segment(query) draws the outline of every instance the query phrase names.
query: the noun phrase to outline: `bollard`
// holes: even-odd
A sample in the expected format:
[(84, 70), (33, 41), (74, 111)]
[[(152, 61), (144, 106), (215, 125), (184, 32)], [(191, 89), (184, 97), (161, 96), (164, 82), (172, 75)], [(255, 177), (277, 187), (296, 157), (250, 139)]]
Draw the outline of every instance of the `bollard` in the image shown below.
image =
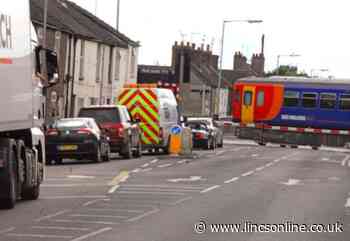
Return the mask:
[(172, 127), (170, 131), (170, 138), (169, 153), (172, 155), (177, 155), (181, 153), (182, 143), (181, 144), (182, 138), (182, 130), (181, 126), (176, 125)]
[(192, 153), (193, 146), (192, 139), (192, 132), (190, 128), (186, 127), (182, 129), (181, 140), (182, 145), (181, 150), (181, 155), (191, 155)]

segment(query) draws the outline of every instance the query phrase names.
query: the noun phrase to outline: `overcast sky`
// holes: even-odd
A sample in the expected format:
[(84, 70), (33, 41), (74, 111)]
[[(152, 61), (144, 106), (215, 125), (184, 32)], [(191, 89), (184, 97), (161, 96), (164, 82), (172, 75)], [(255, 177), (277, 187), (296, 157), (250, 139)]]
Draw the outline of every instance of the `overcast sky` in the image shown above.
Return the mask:
[[(242, 1), (232, 0), (218, 0), (214, 1), (202, 0), (121, 0), (120, 31), (132, 38), (141, 42), (139, 63), (169, 65), (171, 57), (171, 47), (175, 40), (181, 41), (182, 38), (199, 44), (203, 42), (213, 45), (213, 52), (219, 54), (222, 23), (222, 19), (260, 19), (265, 21), (261, 24), (231, 23), (226, 26), (224, 52), (224, 68), (230, 69), (233, 65), (233, 52), (240, 51), (250, 57), (253, 52), (260, 52), (261, 46), (261, 34), (265, 34), (265, 41), (266, 71), (275, 68), (277, 63), (277, 55), (300, 54), (302, 57), (281, 57), (279, 63), (297, 65), (299, 69), (310, 73), (311, 69), (330, 69), (329, 73), (314, 73), (324, 76), (333, 75), (337, 77), (350, 77), (350, 32), (348, 26), (350, 22), (349, 2), (341, 0), (297, 0), (291, 1), (279, 0), (246, 0)], [(95, 14), (95, 4), (97, 1), (97, 16), (114, 26), (116, 22), (116, 12), (117, 0), (72, 0)]]

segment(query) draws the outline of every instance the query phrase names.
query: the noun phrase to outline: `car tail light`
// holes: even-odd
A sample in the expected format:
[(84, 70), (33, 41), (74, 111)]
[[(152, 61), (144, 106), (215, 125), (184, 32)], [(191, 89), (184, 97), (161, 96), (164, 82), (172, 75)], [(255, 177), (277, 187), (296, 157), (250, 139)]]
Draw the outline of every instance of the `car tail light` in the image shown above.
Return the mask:
[(55, 129), (48, 129), (46, 133), (48, 136), (57, 136), (58, 135), (58, 131)]
[(204, 139), (205, 137), (204, 133), (196, 133), (195, 136), (196, 139)]
[(79, 134), (86, 135), (90, 135), (91, 134), (91, 130), (87, 128), (80, 128), (82, 129), (78, 129), (76, 133)]
[(123, 137), (124, 127), (122, 126), (118, 126), (116, 129), (116, 133), (118, 137)]

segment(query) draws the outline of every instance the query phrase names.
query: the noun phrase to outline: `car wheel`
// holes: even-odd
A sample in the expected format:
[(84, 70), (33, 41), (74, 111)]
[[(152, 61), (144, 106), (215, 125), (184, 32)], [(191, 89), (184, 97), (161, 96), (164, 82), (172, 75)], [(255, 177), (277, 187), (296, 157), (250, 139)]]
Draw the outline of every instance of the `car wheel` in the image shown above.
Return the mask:
[(97, 163), (103, 162), (102, 161), (101, 149), (100, 146), (98, 146), (95, 156), (94, 161)]
[(215, 138), (212, 138), (211, 145), (210, 143), (210, 148), (211, 150), (215, 150), (216, 146), (216, 142)]
[(130, 138), (128, 142), (125, 146), (125, 150), (123, 154), (123, 155), (126, 159), (130, 159), (131, 158), (133, 153), (132, 152), (131, 144), (131, 140)]
[(218, 148), (222, 148), (223, 146), (223, 140), (222, 138), (220, 142), (217, 146)]
[(61, 165), (63, 163), (63, 159), (61, 158), (56, 158), (55, 161), (56, 166), (57, 165)]

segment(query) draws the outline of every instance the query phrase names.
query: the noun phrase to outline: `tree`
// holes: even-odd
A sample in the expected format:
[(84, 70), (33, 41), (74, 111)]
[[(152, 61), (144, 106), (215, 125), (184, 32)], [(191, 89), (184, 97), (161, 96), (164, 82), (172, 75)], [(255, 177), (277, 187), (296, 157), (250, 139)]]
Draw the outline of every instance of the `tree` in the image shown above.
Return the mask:
[(266, 72), (266, 76), (293, 76), (308, 77), (307, 73), (303, 72), (299, 72), (297, 67), (293, 66), (286, 65), (282, 65), (278, 68), (276, 69), (267, 73)]

